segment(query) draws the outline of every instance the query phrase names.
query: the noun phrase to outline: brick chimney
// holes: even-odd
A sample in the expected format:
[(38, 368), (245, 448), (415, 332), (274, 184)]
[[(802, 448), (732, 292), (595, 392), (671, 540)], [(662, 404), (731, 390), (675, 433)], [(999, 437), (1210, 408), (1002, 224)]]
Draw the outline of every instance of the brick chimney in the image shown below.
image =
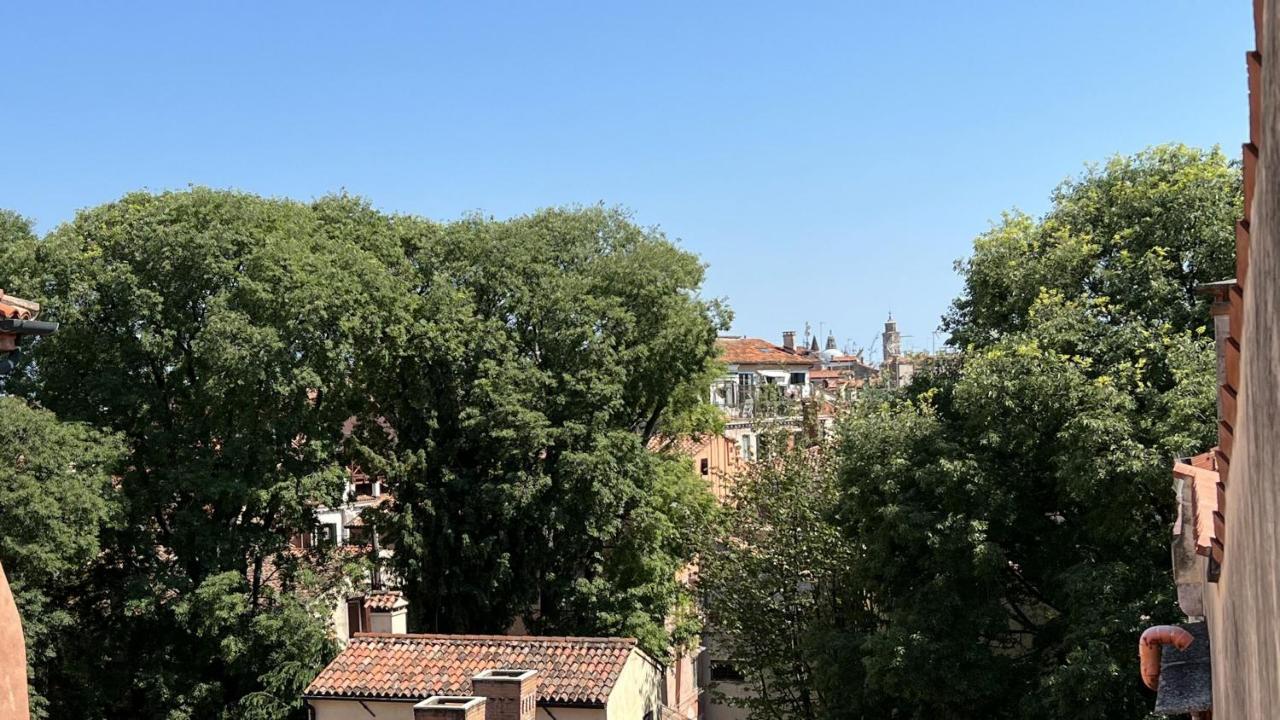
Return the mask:
[(795, 331), (783, 331), (783, 348), (790, 352), (795, 352), (795, 338), (796, 334)]
[(436, 696), (413, 705), (413, 720), (484, 720), (486, 712), (486, 699), (482, 697), (448, 696)]
[(489, 669), (472, 678), (472, 695), (484, 697), (488, 700), (486, 707), (484, 720), (535, 720), (537, 691), (539, 682), (537, 670), (507, 669)]

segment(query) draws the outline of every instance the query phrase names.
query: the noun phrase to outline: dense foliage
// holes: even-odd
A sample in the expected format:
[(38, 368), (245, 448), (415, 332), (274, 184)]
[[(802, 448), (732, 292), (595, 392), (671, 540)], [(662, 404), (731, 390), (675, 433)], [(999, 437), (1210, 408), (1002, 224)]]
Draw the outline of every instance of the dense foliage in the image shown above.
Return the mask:
[[(958, 265), (966, 286), (945, 320), (953, 352), (922, 365), (908, 389), (865, 394), (841, 419), (834, 458), (816, 465), (787, 462), (763, 466), (744, 480), (720, 551), (706, 562), (709, 623), (755, 693), (746, 703), (754, 718), (1146, 718), (1152, 701), (1140, 689), (1134, 645), (1145, 626), (1178, 617), (1169, 572), (1169, 530), (1176, 508), (1170, 489), (1171, 460), (1209, 448), (1215, 437), (1215, 358), (1208, 301), (1195, 287), (1233, 276), (1233, 224), (1240, 207), (1240, 174), (1221, 154), (1168, 145), (1111, 161), (1059, 186), (1044, 218), (1011, 212), (975, 241), (973, 256)], [(838, 480), (825, 480), (821, 468), (835, 465)]]
[(104, 527), (113, 523), (116, 506), (109, 473), (117, 467), (123, 449), (115, 437), (105, 436), (83, 425), (61, 422), (51, 413), (12, 397), (0, 397), (0, 466), (6, 468), (5, 479), (0, 485), (0, 560), (11, 580), (13, 593), (23, 614), (33, 692), (31, 699), (33, 718), (46, 718), (49, 706), (48, 689), (71, 657), (69, 640), (76, 632), (73, 606), (89, 577), (86, 571), (102, 548), (100, 538)]
[(714, 688), (722, 702), (739, 705), (758, 718), (802, 718), (806, 720), (837, 716), (857, 716), (861, 699), (847, 690), (862, 685), (856, 657), (842, 657), (840, 646), (830, 641), (852, 625), (870, 622), (862, 593), (847, 582), (858, 554), (831, 519), (839, 498), (836, 473), (830, 453), (786, 447), (784, 441), (775, 443), (784, 449), (766, 461), (754, 464), (734, 481), (716, 550), (705, 555), (699, 574), (699, 588), (703, 598), (713, 658), (732, 658), (732, 668), (743, 677), (751, 692), (734, 694), (729, 687)]
[(549, 210), (501, 223), (475, 218), (444, 226), (398, 221), (414, 293), (409, 312), (414, 317), (371, 385), (369, 415), (379, 418), (356, 432), (371, 465), (389, 478), (397, 499), (383, 525), (397, 550), (393, 563), (411, 596), (419, 627), (436, 631), (504, 631), (516, 617), (535, 632), (586, 632), (637, 636), (652, 653), (666, 652), (665, 618), (679, 596), (676, 572), (689, 557), (710, 501), (688, 462), (649, 451), (660, 426), (692, 426), (703, 397), (684, 390), (703, 379), (714, 359), (716, 330), (725, 324), (720, 305), (697, 298), (704, 270), (696, 258), (612, 210)]
[[(5, 216), (0, 287), (45, 304), (45, 318), (62, 323), (60, 332), (38, 342), (8, 386), (71, 421), (99, 428), (124, 442), (106, 523), (96, 514), (79, 520), (94, 551), (77, 554), (74, 623), (60, 625), (58, 673), (35, 677), (55, 716), (277, 718), (299, 713), (301, 689), (334, 651), (327, 620), (332, 599), (311, 569), (332, 558), (290, 551), (289, 538), (313, 527), (315, 507), (339, 501), (349, 461), (383, 474), (396, 499), (381, 522), (421, 629), (498, 630), (521, 614), (539, 630), (640, 635), (655, 653), (668, 645), (662, 618), (681, 600), (674, 576), (709, 505), (688, 464), (647, 449), (657, 427), (687, 424), (699, 414), (684, 386), (710, 364), (721, 309), (696, 297), (703, 271), (696, 259), (616, 212), (601, 209), (555, 210), (506, 222), (477, 218), (450, 225), (384, 215), (355, 199), (334, 196), (308, 204), (196, 188), (179, 193), (136, 193), (86, 212), (39, 240), (18, 217)], [(101, 491), (96, 475), (80, 474), (84, 494)], [(18, 561), (14, 585), (30, 588), (33, 580)], [(103, 447), (84, 458), (104, 457), (116, 441), (94, 435)]]
[(859, 639), (870, 688), (911, 717), (1137, 718), (1145, 716), (1151, 701), (1139, 692), (1133, 641), (1147, 624), (1177, 616), (1167, 564), (1174, 509), (1169, 477), (1172, 458), (1209, 448), (1215, 435), (1214, 349), (1207, 300), (1196, 293), (1196, 285), (1233, 276), (1233, 222), (1240, 206), (1239, 172), (1219, 154), (1170, 145), (1112, 161), (1060, 186), (1044, 219), (1012, 213), (976, 241), (973, 256), (960, 266), (966, 288), (944, 324), (961, 354), (921, 375), (901, 400), (863, 404), (842, 427), (843, 500), (837, 520), (849, 539), (879, 561), (856, 564), (851, 580), (872, 596), (879, 627)]

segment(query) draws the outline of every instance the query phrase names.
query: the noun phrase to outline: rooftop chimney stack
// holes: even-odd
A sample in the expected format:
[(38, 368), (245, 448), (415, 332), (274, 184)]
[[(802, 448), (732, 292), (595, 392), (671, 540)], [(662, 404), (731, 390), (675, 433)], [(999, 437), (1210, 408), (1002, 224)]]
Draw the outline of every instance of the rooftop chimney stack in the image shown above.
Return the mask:
[(533, 720), (538, 713), (538, 671), (501, 668), (489, 669), (471, 678), (471, 694), (488, 699), (489, 703), (485, 707), (484, 720)]
[(413, 705), (413, 720), (484, 720), (486, 711), (486, 699), (482, 697), (448, 696), (436, 696)]
[(790, 352), (795, 352), (795, 341), (796, 331), (783, 331), (783, 348)]

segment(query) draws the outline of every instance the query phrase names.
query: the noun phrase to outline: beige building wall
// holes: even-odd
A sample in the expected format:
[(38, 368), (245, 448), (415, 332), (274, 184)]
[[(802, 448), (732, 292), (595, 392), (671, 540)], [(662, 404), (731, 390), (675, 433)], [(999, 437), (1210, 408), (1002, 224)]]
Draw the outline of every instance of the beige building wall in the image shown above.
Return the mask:
[(606, 712), (604, 708), (548, 707), (538, 706), (536, 720), (606, 720)]
[[(399, 702), (366, 700), (362, 702), (354, 699), (315, 699), (308, 701), (315, 712), (315, 720), (413, 720), (413, 707), (417, 700)], [(602, 708), (544, 707), (538, 706), (535, 720), (606, 720), (606, 710)]]
[[(692, 458), (694, 470), (707, 484), (713, 495), (722, 502), (727, 498), (733, 477), (739, 472), (742, 461), (740, 448), (736, 440), (722, 435), (707, 436), (693, 453)], [(706, 474), (703, 473), (703, 460), (706, 460)]]
[(407, 611), (404, 607), (390, 612), (370, 612), (370, 632), (384, 633), (407, 634)]
[(1280, 0), (1255, 0), (1258, 39), (1261, 61), (1254, 89), (1252, 135), (1259, 149), (1246, 262), (1240, 388), (1235, 417), (1234, 445), (1226, 488), (1223, 561), (1219, 583), (1206, 583), (1205, 604), (1211, 639), (1214, 720), (1250, 720), (1276, 717), (1280, 710), (1280, 192), (1276, 192), (1280, 177)]
[[(606, 720), (643, 720), (648, 712), (652, 720), (658, 720), (663, 701), (665, 681), (663, 670), (639, 651), (633, 649), (609, 696), (606, 708)], [(556, 711), (559, 720), (569, 720)]]
[(366, 700), (362, 702), (348, 699), (315, 699), (308, 701), (315, 713), (315, 720), (396, 720), (413, 720), (413, 706), (418, 700), (397, 702)]
[[(746, 720), (750, 712), (745, 708), (715, 701), (708, 703), (706, 716), (705, 720)], [(720, 682), (715, 684), (715, 690), (729, 698), (745, 699), (751, 697), (751, 689), (746, 683), (730, 682)]]
[(665, 704), (669, 710), (691, 720), (698, 718), (700, 693), (697, 681), (697, 664), (698, 654), (694, 652), (682, 652), (665, 668)]

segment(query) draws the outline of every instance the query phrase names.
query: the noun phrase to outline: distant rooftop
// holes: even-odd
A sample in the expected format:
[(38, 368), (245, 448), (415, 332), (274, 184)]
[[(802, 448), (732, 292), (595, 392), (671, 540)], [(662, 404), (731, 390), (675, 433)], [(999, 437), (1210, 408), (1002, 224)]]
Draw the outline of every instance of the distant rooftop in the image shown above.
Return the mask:
[(456, 635), (357, 634), (344, 650), (310, 683), (304, 694), (311, 697), (382, 698), (425, 698), (436, 695), (469, 695), (471, 677), (495, 668), (517, 668), (537, 670), (540, 674), (538, 704), (604, 706), (637, 641), (631, 638)]

